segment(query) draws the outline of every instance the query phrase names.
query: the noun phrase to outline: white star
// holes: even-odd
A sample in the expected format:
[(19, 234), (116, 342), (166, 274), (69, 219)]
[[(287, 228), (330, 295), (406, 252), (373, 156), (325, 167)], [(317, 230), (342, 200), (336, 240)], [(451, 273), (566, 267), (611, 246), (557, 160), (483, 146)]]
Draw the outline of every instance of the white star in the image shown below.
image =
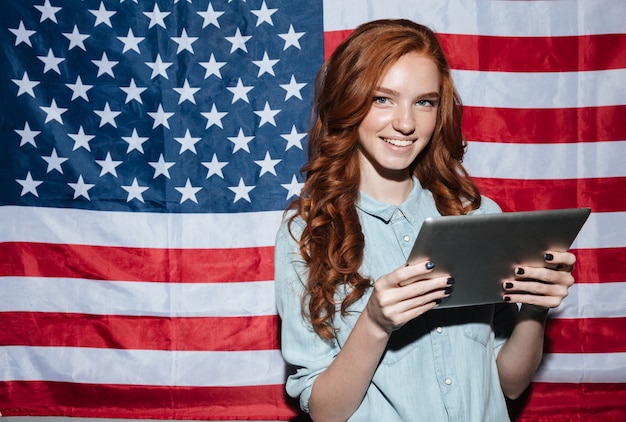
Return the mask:
[(196, 92), (200, 90), (200, 88), (191, 88), (187, 79), (184, 81), (183, 88), (172, 88), (179, 93), (180, 97), (178, 103), (179, 104), (187, 100), (196, 105), (196, 102), (194, 96)]
[(105, 105), (104, 110), (94, 110), (95, 113), (100, 116), (101, 120), (99, 126), (101, 127), (108, 123), (117, 129), (116, 121), (115, 123), (115, 118), (121, 114), (121, 111), (112, 111), (109, 106), (108, 101)]
[(266, 123), (270, 123), (271, 125), (276, 126), (274, 117), (282, 110), (272, 110), (270, 107), (268, 102), (266, 101), (264, 109), (259, 111), (254, 111), (254, 113), (258, 115), (261, 119), (259, 125), (260, 128)]
[(144, 143), (150, 138), (146, 137), (139, 137), (136, 129), (133, 129), (132, 137), (122, 137), (123, 140), (129, 144), (127, 150), (127, 154), (133, 150), (137, 150), (143, 154), (144, 152), (142, 145)]
[(292, 196), (299, 196), (302, 189), (304, 185), (304, 183), (300, 183), (298, 182), (295, 174), (294, 174), (290, 183), (288, 184), (282, 184), (280, 185), (288, 191), (286, 198), (287, 200)]
[(241, 149), (249, 153), (250, 153), (249, 146), (248, 148), (248, 143), (254, 139), (254, 136), (245, 136), (242, 128), (240, 128), (237, 137), (227, 137), (234, 145), (233, 149), (233, 153)]
[(223, 179), (224, 177), (222, 172), (222, 168), (226, 166), (229, 162), (222, 162), (218, 161), (216, 154), (214, 152), (211, 162), (202, 162), (202, 165), (208, 168), (207, 179), (213, 175), (217, 175)]
[(58, 171), (59, 173), (64, 174), (62, 169), (61, 164), (68, 160), (68, 158), (58, 157), (57, 153), (54, 147), (50, 156), (41, 156), (48, 164), (47, 169), (47, 174), (54, 170)]
[(36, 143), (34, 138), (42, 132), (40, 131), (31, 130), (27, 121), (23, 130), (15, 129), (15, 131), (21, 138), (20, 147), (26, 144), (30, 144), (35, 147), (37, 147)]
[(180, 205), (187, 200), (190, 200), (198, 204), (196, 197), (196, 193), (202, 189), (201, 187), (193, 187), (191, 184), (188, 178), (184, 187), (175, 187), (176, 190), (180, 192), (182, 196), (180, 201)]
[(74, 190), (74, 194), (73, 199), (77, 199), (80, 196), (84, 196), (87, 200), (91, 200), (90, 199), (88, 192), (91, 188), (95, 186), (94, 184), (86, 184), (83, 180), (82, 174), (80, 175), (76, 183), (68, 183), (69, 186)]
[(255, 163), (261, 167), (261, 168), (259, 177), (267, 173), (271, 173), (276, 176), (275, 166), (282, 160), (278, 159), (272, 159), (270, 155), (269, 151), (267, 151), (264, 160), (255, 160)]
[(237, 100), (241, 99), (247, 103), (249, 103), (249, 98), (248, 100), (247, 93), (254, 88), (251, 86), (244, 86), (242, 82), (241, 78), (239, 78), (236, 87), (227, 87), (227, 89), (233, 93), (233, 98), (231, 104), (234, 104)]
[(60, 75), (61, 73), (58, 65), (66, 59), (60, 58), (55, 57), (51, 49), (49, 49), (47, 56), (36, 56), (45, 64), (44, 68), (43, 73), (53, 70)]
[(197, 155), (197, 152), (194, 145), (202, 139), (199, 137), (191, 137), (189, 129), (187, 129), (184, 138), (173, 138), (182, 145), (180, 149), (179, 154), (180, 156), (184, 151), (188, 150)]
[(113, 161), (110, 152), (107, 152), (106, 158), (103, 160), (94, 160), (101, 168), (100, 176), (103, 176), (109, 173), (116, 177), (117, 175), (116, 168), (124, 162), (122, 161)]
[(225, 117), (229, 113), (225, 112), (219, 112), (216, 108), (214, 103), (210, 112), (203, 112), (201, 113), (208, 121), (205, 129), (207, 129), (213, 125), (223, 128), (223, 123), (222, 125), (221, 119)]
[(32, 47), (32, 43), (31, 42), (30, 37), (37, 32), (34, 30), (27, 30), (24, 25), (22, 20), (20, 23), (18, 29), (14, 29), (8, 28), (16, 37), (15, 46), (19, 45), (22, 42)]
[(299, 49), (302, 49), (299, 43), (299, 39), (306, 33), (302, 32), (295, 32), (293, 27), (290, 23), (289, 31), (287, 33), (279, 34), (277, 35), (284, 39), (285, 43), (283, 51), (287, 49), (288, 47), (293, 46)]
[(153, 179), (160, 175), (163, 175), (169, 179), (170, 179), (169, 168), (175, 165), (175, 162), (165, 162), (162, 152), (157, 162), (149, 162), (147, 163), (155, 169)]
[(127, 202), (129, 202), (133, 199), (137, 199), (144, 204), (144, 200), (142, 194), (149, 188), (138, 185), (137, 178), (135, 178), (130, 186), (122, 186), (122, 188), (128, 192)]
[(15, 179), (22, 187), (21, 196), (24, 196), (28, 193), (30, 193), (37, 197), (38, 197), (37, 187), (44, 182), (38, 181), (33, 180), (30, 172), (28, 172), (25, 180)]
[(227, 62), (217, 62), (212, 52), (210, 57), (209, 62), (199, 62), (206, 70), (205, 74), (204, 79), (207, 79), (210, 75), (214, 75), (221, 79), (222, 78), (220, 70)]
[(158, 53), (155, 62), (146, 62), (146, 66), (147, 65), (152, 68), (152, 72), (151, 79), (153, 79), (157, 76), (162, 75), (165, 79), (169, 79), (166, 70), (173, 64), (170, 62), (163, 62), (159, 54)]
[(59, 7), (52, 7), (49, 0), (45, 0), (44, 6), (39, 6), (35, 5), (34, 7), (38, 9), (42, 14), (40, 19), (40, 23), (46, 21), (44, 20), (49, 19), (57, 24), (56, 14), (63, 8)]
[(236, 203), (239, 199), (245, 199), (246, 201), (251, 202), (249, 195), (249, 192), (255, 188), (255, 186), (246, 186), (242, 178), (240, 178), (238, 186), (233, 187), (229, 187), (229, 191), (230, 190), (235, 193), (235, 197), (232, 203)]
[(297, 83), (294, 75), (292, 74), (291, 79), (289, 84), (280, 84), (280, 87), (286, 90), (285, 101), (293, 96), (294, 96), (302, 100), (302, 96), (300, 91), (303, 87), (307, 85), (306, 83)]
[(151, 28), (155, 25), (159, 25), (165, 29), (167, 29), (163, 19), (168, 16), (171, 12), (161, 12), (157, 4), (155, 3), (154, 7), (152, 12), (143, 12), (146, 16), (150, 18), (149, 28)]
[(113, 67), (119, 63), (118, 61), (110, 61), (107, 56), (105, 51), (103, 53), (101, 60), (92, 60), (92, 62), (98, 67), (98, 71), (97, 76), (98, 77), (105, 73), (110, 75), (111, 77), (116, 78), (113, 71)]
[(96, 137), (93, 135), (86, 135), (84, 131), (82, 126), (80, 126), (78, 133), (74, 134), (68, 134), (68, 136), (72, 138), (75, 142), (73, 149), (73, 151), (81, 147), (85, 148), (87, 151), (91, 152), (89, 142)]
[(245, 52), (247, 52), (247, 48), (245, 43), (250, 40), (253, 36), (242, 36), (239, 28), (237, 28), (235, 36), (231, 37), (225, 37), (227, 41), (231, 42), (232, 46), (230, 52), (231, 54), (238, 49), (240, 49)]
[(204, 20), (202, 28), (204, 28), (210, 24), (214, 25), (215, 27), (220, 28), (218, 18), (226, 12), (220, 11), (214, 11), (214, 10), (210, 2), (206, 11), (204, 12), (197, 12)]
[(182, 51), (186, 50), (194, 54), (194, 51), (192, 45), (199, 37), (190, 37), (188, 36), (185, 28), (183, 28), (182, 33), (180, 37), (172, 37), (172, 40), (178, 44), (177, 53), (178, 55)]
[(25, 71), (22, 80), (16, 79), (12, 79), (13, 82), (18, 85), (19, 89), (18, 90), (17, 97), (25, 93), (29, 94), (34, 98), (36, 98), (34, 92), (33, 88), (41, 82), (35, 81), (30, 81), (28, 76)]
[(254, 64), (259, 67), (259, 71), (257, 77), (259, 77), (265, 73), (269, 73), (273, 76), (275, 76), (273, 68), (274, 65), (279, 62), (280, 59), (270, 60), (266, 52), (264, 52), (263, 59), (259, 61), (253, 61)]
[(100, 25), (98, 24), (103, 23), (111, 28), (112, 26), (110, 19), (117, 11), (108, 11), (104, 5), (102, 1), (98, 10), (89, 10), (89, 12), (93, 14), (96, 18), (94, 25), (94, 27)]
[(132, 29), (129, 29), (127, 37), (117, 37), (120, 41), (124, 43), (122, 54), (130, 50), (133, 50), (140, 54), (140, 50), (138, 44), (143, 41), (146, 37), (135, 37)]
[(296, 129), (295, 124), (292, 128), (291, 133), (287, 134), (281, 134), (281, 137), (287, 140), (287, 144), (285, 148), (285, 151), (289, 150), (292, 147), (296, 147), (302, 150), (303, 149), (302, 145), (301, 140), (305, 138), (308, 135), (305, 133), (298, 133)]
[(56, 102), (53, 98), (50, 107), (39, 106), (47, 115), (45, 121), (46, 124), (50, 121), (55, 120), (63, 125), (62, 114), (69, 110), (66, 108), (62, 108), (57, 106)]
[(170, 127), (168, 121), (168, 119), (172, 117), (175, 113), (173, 112), (164, 112), (162, 105), (163, 104), (159, 104), (158, 110), (155, 112), (148, 112), (147, 114), (154, 119), (154, 121), (152, 129), (153, 129), (161, 125), (169, 129)]
[(87, 91), (94, 87), (91, 85), (84, 85), (79, 75), (77, 79), (75, 84), (66, 84), (67, 87), (73, 91), (71, 102), (79, 97), (89, 101), (89, 99), (87, 95)]
[(134, 79), (131, 79), (129, 87), (119, 87), (127, 94), (126, 98), (125, 103), (129, 103), (131, 100), (135, 100), (141, 104), (143, 104), (140, 94), (144, 92), (148, 88), (141, 87), (137, 87), (135, 83)]
[(264, 0), (260, 10), (249, 10), (258, 17), (257, 21), (256, 26), (260, 26), (264, 22), (266, 22), (272, 26), (273, 26), (272, 15), (279, 9), (268, 9), (265, 2)]
[(84, 51), (86, 51), (86, 46), (85, 48), (84, 41), (90, 36), (87, 34), (80, 34), (76, 25), (75, 25), (72, 33), (62, 33), (70, 41), (68, 51), (75, 47), (79, 47)]

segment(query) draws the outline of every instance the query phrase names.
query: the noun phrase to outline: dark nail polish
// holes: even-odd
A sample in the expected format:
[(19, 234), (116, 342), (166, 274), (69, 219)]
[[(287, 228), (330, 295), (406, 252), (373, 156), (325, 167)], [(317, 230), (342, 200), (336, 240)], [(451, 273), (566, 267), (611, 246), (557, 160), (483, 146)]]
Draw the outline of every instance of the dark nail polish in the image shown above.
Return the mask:
[(554, 258), (553, 254), (547, 253), (544, 255), (544, 259), (547, 261), (552, 261)]
[(516, 274), (519, 275), (524, 275), (525, 273), (524, 269), (520, 267), (518, 269), (517, 267)]
[(508, 289), (514, 288), (513, 287), (513, 283), (509, 282), (506, 282), (505, 284), (505, 288)]
[(452, 293), (453, 289), (452, 287), (448, 287), (444, 289), (444, 294), (449, 295)]
[(442, 300), (440, 299), (436, 299), (435, 303), (438, 305), (442, 303)]
[(455, 283), (455, 279), (451, 277), (450, 276), (447, 280), (447, 284), (449, 285), (453, 285)]
[(511, 300), (512, 299), (508, 296), (506, 296), (502, 299), (506, 302), (510, 302)]
[(425, 266), (427, 270), (430, 270), (434, 268), (435, 266), (435, 264), (433, 262), (429, 261)]

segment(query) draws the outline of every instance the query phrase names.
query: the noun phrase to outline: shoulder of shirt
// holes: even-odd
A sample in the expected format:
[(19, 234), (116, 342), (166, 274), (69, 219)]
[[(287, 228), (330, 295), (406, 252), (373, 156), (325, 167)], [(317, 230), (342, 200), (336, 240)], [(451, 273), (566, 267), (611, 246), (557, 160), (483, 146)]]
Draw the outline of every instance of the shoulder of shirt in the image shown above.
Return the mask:
[(475, 211), (475, 213), (482, 214), (497, 213), (501, 213), (502, 211), (499, 205), (495, 201), (490, 198), (485, 196), (481, 196), (481, 204), (480, 208)]

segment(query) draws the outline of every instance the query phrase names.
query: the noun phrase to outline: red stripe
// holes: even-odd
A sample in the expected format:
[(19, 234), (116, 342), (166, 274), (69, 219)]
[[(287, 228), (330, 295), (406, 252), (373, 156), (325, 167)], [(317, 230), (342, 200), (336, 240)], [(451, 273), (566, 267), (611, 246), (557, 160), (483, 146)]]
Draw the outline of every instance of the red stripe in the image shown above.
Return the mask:
[(626, 68), (626, 34), (607, 34), (575, 36), (527, 37), (517, 37), (451, 34), (437, 34), (449, 60), (451, 67), (455, 69), (510, 72), (560, 72), (587, 71)]
[[(607, 34), (572, 36), (538, 37), (518, 37), (454, 34), (438, 33), (438, 37), (453, 69), (512, 72), (556, 72), (587, 71), (626, 68), (626, 34)], [(350, 34), (352, 29), (324, 32), (324, 54), (326, 60), (342, 41)]]
[(186, 387), (78, 384), (54, 382), (11, 381), (13, 382), (0, 382), (0, 411), (3, 416), (53, 416), (101, 418), (166, 419), (181, 420), (185, 419), (246, 420), (252, 419), (267, 420), (289, 420), (297, 415), (295, 405), (286, 398), (283, 385), (248, 386), (236, 387)]
[(564, 143), (610, 141), (626, 140), (626, 105), (596, 107), (541, 109), (520, 109), (465, 106), (463, 117), (463, 132), (466, 139), (473, 141), (508, 143)]
[(249, 317), (188, 317), (182, 318), (162, 317), (71, 314), (67, 313), (19, 312), (0, 312), (0, 345), (45, 346), (153, 350), (224, 351), (276, 350), (279, 346), (278, 333), (278, 317), (274, 315)]
[(626, 317), (620, 318), (598, 318), (566, 319), (550, 318), (547, 323), (546, 330), (546, 341), (544, 349), (546, 353), (626, 353), (626, 338), (623, 334), (626, 330)]
[(583, 207), (590, 207), (593, 212), (617, 212), (626, 210), (626, 177), (577, 179), (540, 179), (534, 180), (490, 178), (477, 178), (473, 179), (483, 194), (495, 200), (506, 211), (521, 211), (537, 209), (549, 209)]
[(626, 421), (626, 384), (618, 384), (614, 383), (596, 384), (534, 383), (525, 396), (511, 404), (511, 418), (517, 422), (544, 422), (569, 421), (602, 422), (609, 422)]
[(616, 282), (626, 282), (626, 276), (626, 247), (621, 248), (580, 249), (571, 251), (577, 256), (577, 261), (575, 269), (573, 273), (577, 283)]
[(273, 247), (226, 249), (158, 249), (114, 247), (18, 242), (0, 243), (0, 276), (64, 277), (106, 280), (170, 282), (219, 282), (264, 281), (273, 280)]

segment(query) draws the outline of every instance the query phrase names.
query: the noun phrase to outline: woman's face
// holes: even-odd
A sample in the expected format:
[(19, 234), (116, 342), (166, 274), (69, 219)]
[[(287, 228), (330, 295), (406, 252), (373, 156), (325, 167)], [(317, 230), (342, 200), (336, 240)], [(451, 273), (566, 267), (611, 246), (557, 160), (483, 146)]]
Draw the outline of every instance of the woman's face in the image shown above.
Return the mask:
[(358, 128), (360, 151), (362, 155), (361, 172), (376, 173), (368, 175), (399, 180), (410, 177), (408, 168), (428, 143), (435, 127), (440, 97), (440, 74), (436, 65), (432, 60), (416, 53), (409, 53), (401, 58), (389, 68), (379, 81), (375, 91), (371, 108)]

